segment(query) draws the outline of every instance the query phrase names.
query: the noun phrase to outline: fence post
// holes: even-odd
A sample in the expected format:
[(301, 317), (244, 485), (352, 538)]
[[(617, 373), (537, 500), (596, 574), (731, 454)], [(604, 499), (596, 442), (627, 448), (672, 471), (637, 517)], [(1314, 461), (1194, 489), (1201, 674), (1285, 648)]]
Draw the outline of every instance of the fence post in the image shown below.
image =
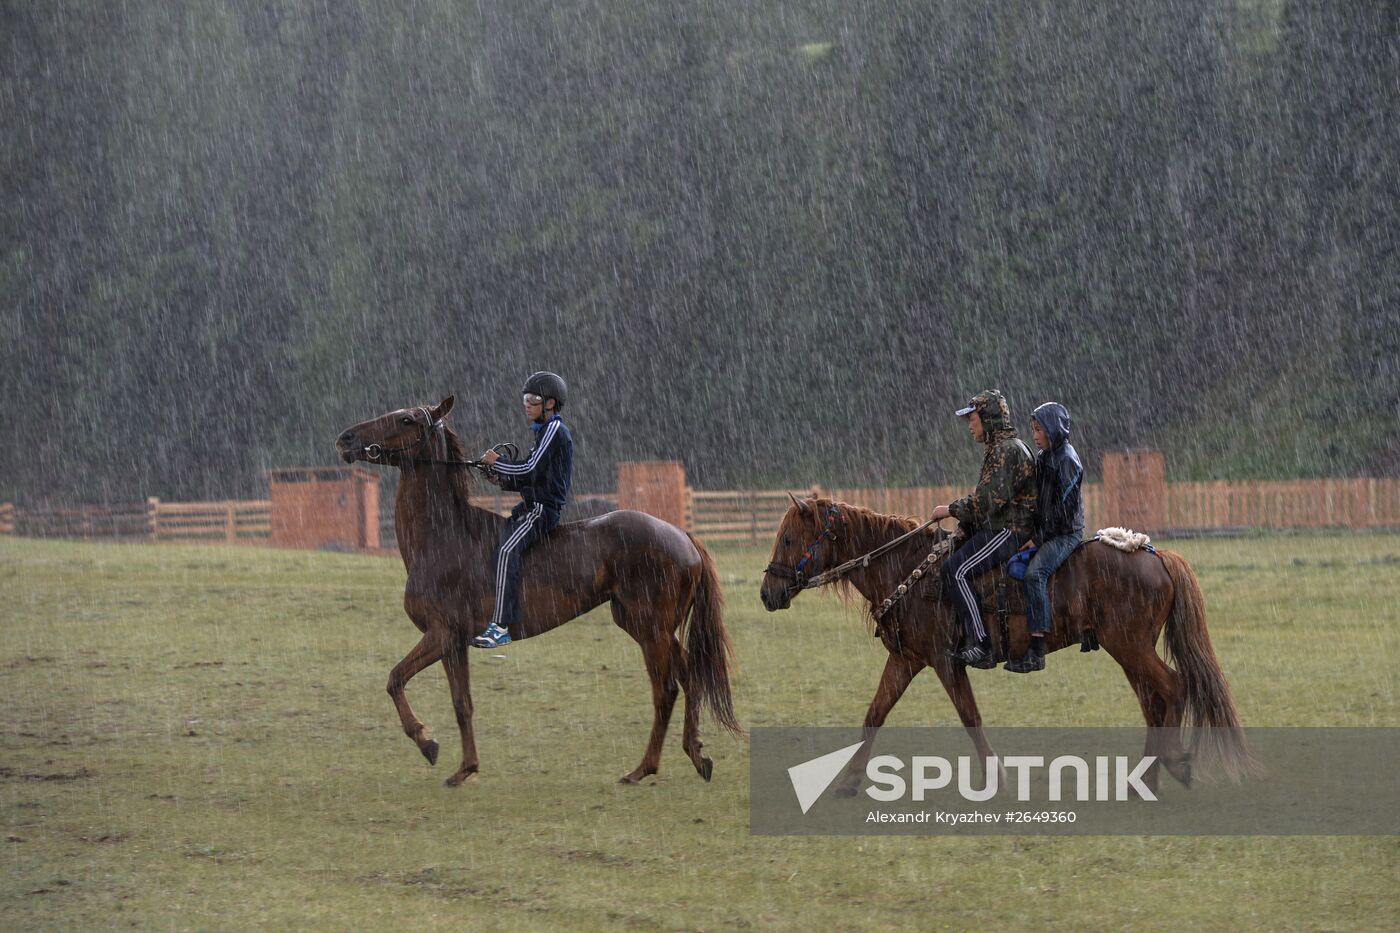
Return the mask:
[(11, 535), (14, 531), (14, 505), (11, 503), (0, 504), (0, 534)]
[(160, 499), (156, 497), (147, 497), (145, 511), (148, 534), (153, 543), (159, 541), (159, 521)]
[(225, 522), (226, 542), (231, 544), (237, 541), (235, 518), (235, 509), (233, 501), (225, 502)]

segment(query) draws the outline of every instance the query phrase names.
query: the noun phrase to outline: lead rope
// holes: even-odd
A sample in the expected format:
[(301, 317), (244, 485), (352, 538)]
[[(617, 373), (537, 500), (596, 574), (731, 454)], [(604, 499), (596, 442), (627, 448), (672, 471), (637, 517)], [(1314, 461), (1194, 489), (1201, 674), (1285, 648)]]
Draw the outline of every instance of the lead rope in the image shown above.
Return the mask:
[(933, 565), (945, 557), (951, 549), (952, 538), (945, 538), (935, 544), (927, 556), (895, 590), (891, 595), (884, 600), (872, 613), (877, 623), (896, 605), (929, 570)]

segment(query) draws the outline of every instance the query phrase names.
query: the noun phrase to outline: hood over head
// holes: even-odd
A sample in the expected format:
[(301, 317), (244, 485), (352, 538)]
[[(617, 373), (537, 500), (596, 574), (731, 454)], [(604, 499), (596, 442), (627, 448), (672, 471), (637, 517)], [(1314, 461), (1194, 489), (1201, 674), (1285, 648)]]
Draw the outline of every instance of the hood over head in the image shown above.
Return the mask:
[(1046, 435), (1052, 449), (1059, 448), (1067, 442), (1070, 434), (1070, 416), (1065, 406), (1060, 403), (1051, 401), (1038, 406), (1032, 414), (1032, 418), (1040, 424)]
[(975, 411), (979, 416), (988, 439), (1009, 432), (1014, 433), (1009, 404), (1000, 391), (995, 389), (987, 389), (974, 396), (967, 406), (957, 411), (956, 415), (966, 417)]

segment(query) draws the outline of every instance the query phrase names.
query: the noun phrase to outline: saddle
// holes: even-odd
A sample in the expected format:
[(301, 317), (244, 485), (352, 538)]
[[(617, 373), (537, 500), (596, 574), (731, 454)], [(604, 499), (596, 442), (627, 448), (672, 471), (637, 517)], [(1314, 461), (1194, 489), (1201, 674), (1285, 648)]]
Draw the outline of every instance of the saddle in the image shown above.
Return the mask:
[[(992, 640), (999, 662), (1007, 661), (1025, 651), (1029, 641), (1025, 588), (1023, 580), (1015, 578), (1010, 571), (1008, 561), (969, 580), (976, 596), (984, 624)], [(921, 598), (936, 600), (941, 597), (937, 574), (928, 574), (918, 585), (916, 590)], [(1100, 646), (1093, 628), (1086, 628), (1079, 632), (1080, 650), (1084, 652), (1099, 650)]]

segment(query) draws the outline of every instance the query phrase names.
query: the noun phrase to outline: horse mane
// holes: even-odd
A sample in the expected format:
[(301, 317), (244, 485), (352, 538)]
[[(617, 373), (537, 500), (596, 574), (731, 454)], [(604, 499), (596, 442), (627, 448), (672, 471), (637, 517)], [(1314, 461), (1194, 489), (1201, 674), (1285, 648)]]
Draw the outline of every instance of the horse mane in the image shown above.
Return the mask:
[(847, 528), (846, 536), (850, 539), (868, 542), (867, 551), (918, 526), (922, 520), (913, 517), (880, 513), (868, 508), (825, 497), (815, 497), (811, 501), (818, 514), (824, 514), (829, 507), (836, 506), (840, 511)]
[[(833, 506), (838, 508), (846, 528), (845, 535), (856, 551), (851, 558), (867, 552), (917, 527), (922, 521), (913, 517), (880, 513), (871, 509), (826, 497), (814, 497), (809, 500), (817, 520), (812, 531), (819, 531), (826, 511)], [(876, 620), (873, 614), (874, 604), (864, 599), (847, 576), (833, 582), (834, 589), (843, 602), (849, 605), (853, 600), (863, 603), (862, 616), (869, 631), (874, 632)]]
[[(471, 501), (472, 483), (472, 467), (452, 467), (448, 472), (450, 486), (457, 502), (464, 510), (475, 507)], [(459, 461), (468, 459), (465, 448), (460, 438), (443, 422), (438, 433), (444, 442), (441, 459)], [(433, 444), (434, 449), (439, 445)]]

